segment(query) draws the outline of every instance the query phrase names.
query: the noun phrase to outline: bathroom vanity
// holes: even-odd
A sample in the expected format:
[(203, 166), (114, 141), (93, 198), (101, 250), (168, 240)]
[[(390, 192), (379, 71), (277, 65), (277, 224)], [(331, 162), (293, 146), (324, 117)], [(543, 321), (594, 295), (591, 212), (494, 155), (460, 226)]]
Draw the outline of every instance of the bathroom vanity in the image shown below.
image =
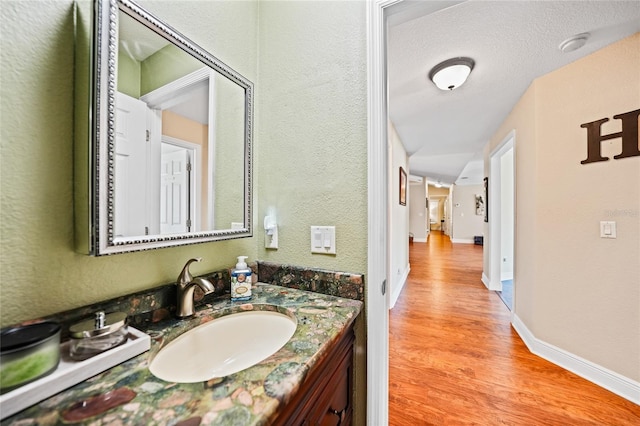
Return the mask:
[[(198, 309), (193, 317), (181, 320), (172, 318), (137, 326), (151, 336), (151, 350), (55, 395), (2, 421), (3, 425), (22, 424), (32, 421), (37, 424), (76, 423), (99, 425), (118, 423), (157, 425), (170, 423), (179, 425), (218, 424), (266, 425), (271, 424), (350, 424), (352, 415), (354, 323), (362, 308), (363, 302), (272, 285), (259, 283), (253, 287), (254, 295), (250, 303), (231, 302), (227, 294)], [(155, 377), (148, 369), (154, 356), (175, 338), (200, 325), (229, 314), (254, 310), (268, 310), (293, 315), (298, 324), (290, 340), (276, 353), (253, 366), (225, 377), (194, 383), (172, 383)], [(214, 351), (225, 342), (204, 342), (207, 351)]]

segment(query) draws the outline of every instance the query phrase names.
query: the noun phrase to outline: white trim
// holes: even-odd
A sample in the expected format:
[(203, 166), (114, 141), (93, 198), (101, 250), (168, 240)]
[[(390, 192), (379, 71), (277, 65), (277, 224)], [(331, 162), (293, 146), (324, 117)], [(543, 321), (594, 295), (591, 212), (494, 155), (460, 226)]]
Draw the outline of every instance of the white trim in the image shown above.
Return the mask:
[(414, 243), (426, 243), (428, 239), (428, 233), (426, 238), (414, 238)]
[(501, 252), (501, 193), (500, 189), (501, 185), (501, 169), (499, 163), (502, 156), (508, 151), (514, 149), (514, 168), (513, 172), (514, 176), (514, 246), (513, 250), (514, 268), (515, 271), (517, 254), (516, 244), (517, 236), (515, 230), (517, 213), (515, 210), (515, 202), (516, 184), (515, 180), (516, 166), (515, 157), (516, 135), (515, 129), (512, 129), (493, 150), (489, 153), (489, 193), (487, 206), (489, 215), (488, 231), (489, 237), (484, 243), (488, 246), (489, 260), (489, 290), (498, 291), (502, 291), (501, 274), (502, 257)]
[[(367, 424), (375, 426), (388, 424), (388, 334), (388, 313), (389, 295), (381, 295), (380, 288), (388, 277), (388, 210), (391, 206), (388, 202), (388, 167), (386, 150), (388, 138), (386, 35), (388, 8), (402, 2), (402, 0), (366, 0), (367, 41), (368, 159), (368, 280), (366, 301), (367, 311)], [(418, 9), (421, 16), (459, 2), (432, 2), (406, 2), (405, 13), (413, 13), (410, 9), (417, 4), (429, 6), (425, 9)]]
[(474, 244), (474, 240), (472, 239), (462, 239), (452, 238), (451, 241), (453, 243)]
[(488, 289), (492, 291), (502, 291), (502, 284), (500, 280), (490, 280), (489, 283)]
[(160, 188), (161, 164), (161, 149), (162, 127), (162, 110), (147, 108), (147, 128), (150, 133), (150, 139), (147, 145), (148, 150), (147, 185), (147, 200), (148, 230), (150, 235), (160, 234), (160, 191), (157, 190)]
[(502, 285), (501, 281), (492, 281), (483, 271), (481, 279), (482, 282), (488, 290), (493, 291), (502, 291)]
[(502, 273), (501, 276), (501, 281), (513, 280), (514, 279), (514, 275), (513, 272), (509, 272), (505, 273)]
[(388, 384), (389, 380), (388, 363), (389, 352), (388, 341), (389, 332), (388, 321), (388, 293), (384, 294), (379, 290), (388, 283), (387, 269), (388, 255), (388, 196), (387, 147), (388, 135), (387, 124), (388, 120), (386, 82), (386, 39), (384, 10), (400, 0), (371, 0), (366, 2), (367, 20), (367, 42), (368, 160), (368, 282), (366, 295), (367, 317), (367, 425), (388, 425)]
[(517, 315), (512, 314), (512, 325), (515, 330), (522, 339), (530, 352), (582, 377), (636, 404), (640, 405), (640, 383), (562, 349), (538, 339), (532, 333)]
[(482, 283), (487, 287), (488, 290), (490, 287), (490, 280), (487, 275), (483, 272), (482, 275), (481, 279)]
[(405, 285), (409, 275), (411, 269), (408, 263), (405, 271), (399, 280), (392, 287), (392, 294), (390, 295), (390, 299), (389, 310), (393, 309)]
[[(141, 100), (148, 104), (150, 108), (157, 109), (167, 109), (182, 102), (185, 98), (189, 96), (189, 91), (194, 88), (210, 82), (214, 81), (215, 77), (214, 71), (206, 67), (204, 67), (191, 73), (166, 84), (140, 97)], [(209, 107), (211, 108), (213, 100), (210, 97), (210, 103)]]
[(216, 229), (215, 214), (216, 184), (215, 186), (217, 169), (215, 167), (216, 161), (217, 133), (218, 129), (216, 117), (217, 115), (217, 103), (212, 100), (217, 99), (216, 92), (217, 88), (215, 82), (215, 73), (209, 77), (209, 98), (210, 100), (208, 112), (208, 153), (207, 186), (208, 199), (206, 225), (203, 217), (203, 227), (206, 229)]

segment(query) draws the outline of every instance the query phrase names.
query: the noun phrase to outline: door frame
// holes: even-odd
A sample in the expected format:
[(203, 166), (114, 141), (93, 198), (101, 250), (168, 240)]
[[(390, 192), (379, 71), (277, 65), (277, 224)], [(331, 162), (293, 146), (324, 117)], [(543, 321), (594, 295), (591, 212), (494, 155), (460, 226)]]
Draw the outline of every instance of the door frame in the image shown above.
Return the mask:
[[(386, 51), (387, 19), (394, 14), (415, 17), (425, 15), (462, 2), (461, 0), (453, 0), (438, 2), (418, 2), (398, 0), (366, 0), (367, 34), (368, 160), (368, 255), (366, 303), (367, 339), (367, 424), (374, 426), (388, 424), (388, 365), (389, 352), (388, 337), (389, 333), (388, 320), (389, 295), (386, 291), (390, 268), (389, 243), (390, 239), (388, 233), (391, 228), (388, 223), (390, 207), (388, 193), (389, 180), (387, 147), (388, 136), (387, 59)], [(392, 11), (390, 7), (400, 5)]]
[(366, 2), (367, 14), (367, 41), (368, 143), (368, 255), (366, 303), (367, 315), (367, 425), (388, 425), (388, 387), (389, 383), (388, 364), (389, 353), (388, 338), (389, 333), (388, 318), (389, 295), (385, 290), (389, 281), (388, 226), (389, 209), (388, 196), (388, 157), (387, 152), (388, 130), (388, 121), (386, 82), (386, 29), (385, 9), (400, 2), (400, 0), (371, 0)]
[[(513, 175), (514, 194), (513, 192), (514, 214), (513, 261), (514, 275), (515, 276), (516, 261), (515, 226), (516, 215), (515, 208), (515, 188), (516, 182), (515, 175), (516, 160), (515, 162), (516, 146), (516, 130), (511, 130), (495, 148), (489, 153), (489, 192), (490, 194), (488, 202), (489, 224), (489, 277), (488, 290), (502, 291), (501, 274), (502, 244), (502, 219), (501, 206), (503, 201), (501, 194), (501, 174), (502, 174), (500, 161), (502, 156), (508, 151), (513, 150), (514, 160)], [(511, 311), (515, 312), (515, 300)], [(515, 279), (514, 280), (514, 291), (515, 289)]]
[(161, 111), (171, 107), (181, 100), (180, 95), (186, 90), (208, 82), (208, 124), (207, 147), (208, 156), (207, 160), (208, 166), (206, 179), (209, 194), (207, 208), (207, 218), (200, 218), (198, 229), (215, 229), (215, 202), (215, 164), (216, 128), (215, 113), (216, 109), (215, 100), (215, 81), (216, 73), (207, 67), (203, 67), (164, 85), (140, 97), (151, 109), (155, 111), (155, 117), (151, 117), (152, 129), (156, 129), (157, 133), (161, 134)]

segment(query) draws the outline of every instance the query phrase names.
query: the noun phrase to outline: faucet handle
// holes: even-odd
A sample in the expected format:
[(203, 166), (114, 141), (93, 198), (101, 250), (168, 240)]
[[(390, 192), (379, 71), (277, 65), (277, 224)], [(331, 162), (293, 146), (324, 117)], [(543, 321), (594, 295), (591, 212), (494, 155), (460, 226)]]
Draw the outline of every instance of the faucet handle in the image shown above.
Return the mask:
[(187, 261), (182, 270), (178, 278), (178, 284), (186, 284), (192, 281), (194, 279), (193, 278), (189, 271), (189, 267), (191, 263), (195, 262), (199, 262), (203, 259), (199, 257), (197, 258), (192, 258)]

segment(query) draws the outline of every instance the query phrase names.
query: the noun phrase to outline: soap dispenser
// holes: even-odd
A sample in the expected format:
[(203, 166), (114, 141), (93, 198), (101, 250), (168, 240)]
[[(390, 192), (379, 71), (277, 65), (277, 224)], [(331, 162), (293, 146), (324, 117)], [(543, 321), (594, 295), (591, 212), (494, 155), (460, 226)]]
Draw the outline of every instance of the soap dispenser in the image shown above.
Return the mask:
[(247, 265), (246, 260), (247, 256), (238, 256), (238, 261), (235, 267), (231, 272), (231, 301), (243, 301), (251, 299), (252, 271)]

